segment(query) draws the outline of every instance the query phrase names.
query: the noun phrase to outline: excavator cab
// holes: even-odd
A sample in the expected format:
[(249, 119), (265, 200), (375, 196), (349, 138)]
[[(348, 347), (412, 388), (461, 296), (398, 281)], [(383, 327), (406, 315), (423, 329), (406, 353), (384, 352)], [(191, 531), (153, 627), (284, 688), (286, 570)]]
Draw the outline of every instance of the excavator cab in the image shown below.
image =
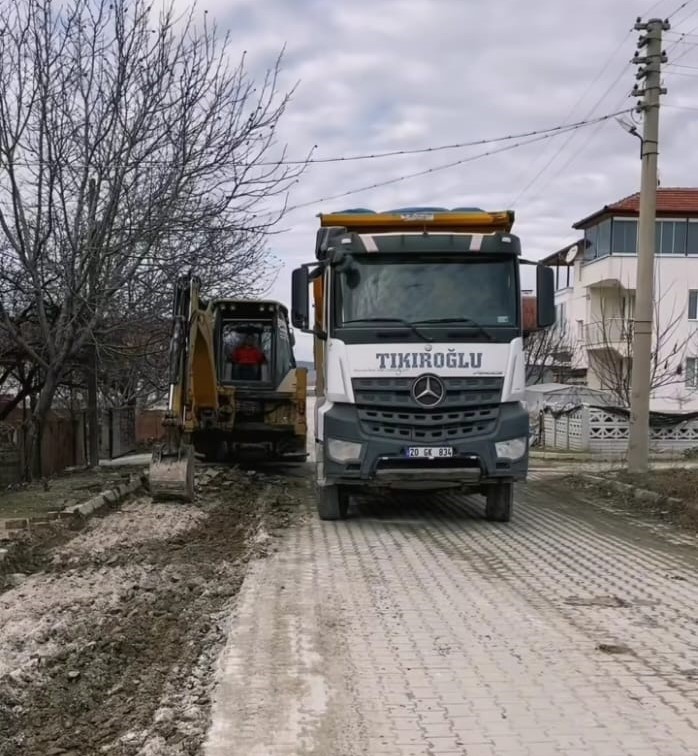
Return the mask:
[(268, 383), (270, 379), (269, 365), (272, 358), (273, 324), (269, 324), (231, 321), (224, 323), (221, 330), (221, 344), (220, 365), (221, 381), (235, 385)]
[(179, 280), (175, 295), (170, 353), (170, 386), (168, 408), (164, 421), (166, 441), (154, 449), (150, 469), (150, 489), (155, 497), (191, 500), (193, 496), (193, 469), (195, 456), (216, 462), (235, 458), (244, 447), (262, 447), (271, 458), (289, 461), (306, 461), (306, 388), (307, 370), (296, 366), (287, 308), (279, 302), (216, 299), (206, 302), (199, 298), (199, 281), (190, 275)]
[[(217, 334), (219, 351), (218, 356), (219, 379), (223, 384), (236, 386), (242, 389), (255, 387), (271, 389), (280, 385), (289, 372), (296, 368), (293, 350), (294, 338), (289, 328), (288, 317), (284, 307), (278, 303), (236, 302), (225, 302), (216, 304), (219, 310)], [(270, 309), (259, 311), (262, 305)]]

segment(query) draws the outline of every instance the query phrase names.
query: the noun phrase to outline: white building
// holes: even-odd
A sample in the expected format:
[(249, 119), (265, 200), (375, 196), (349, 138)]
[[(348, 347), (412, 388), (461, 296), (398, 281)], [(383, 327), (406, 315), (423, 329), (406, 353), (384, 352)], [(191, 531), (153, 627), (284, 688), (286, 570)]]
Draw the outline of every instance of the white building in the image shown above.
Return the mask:
[[(578, 241), (547, 257), (543, 262), (556, 269), (558, 321), (572, 356), (572, 371), (590, 387), (611, 390), (620, 398), (629, 392), (637, 263), (637, 233), (640, 195), (635, 194), (603, 208), (574, 224), (573, 228), (584, 233)], [(698, 189), (660, 188), (657, 197), (652, 395), (651, 409), (657, 411), (698, 411)]]

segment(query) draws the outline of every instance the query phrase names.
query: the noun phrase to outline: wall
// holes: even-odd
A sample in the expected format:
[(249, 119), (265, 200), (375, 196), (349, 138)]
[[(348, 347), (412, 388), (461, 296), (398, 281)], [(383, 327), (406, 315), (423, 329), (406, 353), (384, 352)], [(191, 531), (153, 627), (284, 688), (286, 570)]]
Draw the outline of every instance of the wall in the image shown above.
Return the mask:
[[(85, 432), (86, 424), (84, 412), (53, 411), (49, 414), (44, 431), (41, 449), (41, 476), (46, 477), (61, 473), (67, 467), (86, 465)], [(25, 436), (21, 427), (22, 419), (21, 410), (16, 410), (7, 419), (0, 441), (0, 485), (8, 485), (22, 480), (24, 445)]]
[(110, 408), (101, 413), (100, 424), (100, 457), (104, 459), (112, 459), (117, 458), (135, 450), (136, 446), (136, 412), (133, 406)]
[(85, 416), (82, 412), (70, 414), (68, 413), (52, 412), (47, 420), (42, 440), (42, 476), (54, 475), (63, 471), (67, 467), (86, 465), (85, 446)]
[(161, 441), (164, 437), (164, 430), (161, 424), (166, 410), (156, 409), (149, 409), (137, 411), (136, 418), (135, 438), (137, 446), (149, 445), (154, 442)]
[[(591, 405), (581, 405), (574, 410), (556, 415), (549, 411), (544, 412), (542, 443), (548, 447), (576, 451), (586, 451), (601, 454), (626, 454), (628, 446), (629, 423), (627, 418)], [(650, 432), (650, 450), (659, 453), (679, 453), (688, 449), (698, 448), (698, 419), (691, 419), (670, 427), (651, 427)]]
[(4, 423), (0, 423), (0, 489), (18, 482), (21, 476), (21, 459), (17, 442), (17, 432), (15, 428), (8, 424)]

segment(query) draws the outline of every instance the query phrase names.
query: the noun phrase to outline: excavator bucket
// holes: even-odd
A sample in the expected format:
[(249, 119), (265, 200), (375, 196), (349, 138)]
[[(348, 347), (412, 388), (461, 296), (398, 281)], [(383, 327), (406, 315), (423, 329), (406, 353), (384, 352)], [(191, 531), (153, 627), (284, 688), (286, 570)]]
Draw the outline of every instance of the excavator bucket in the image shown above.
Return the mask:
[(194, 477), (195, 459), (193, 446), (188, 444), (182, 444), (176, 452), (168, 451), (166, 447), (157, 447), (153, 452), (149, 472), (149, 488), (153, 499), (174, 499), (192, 502), (194, 497)]

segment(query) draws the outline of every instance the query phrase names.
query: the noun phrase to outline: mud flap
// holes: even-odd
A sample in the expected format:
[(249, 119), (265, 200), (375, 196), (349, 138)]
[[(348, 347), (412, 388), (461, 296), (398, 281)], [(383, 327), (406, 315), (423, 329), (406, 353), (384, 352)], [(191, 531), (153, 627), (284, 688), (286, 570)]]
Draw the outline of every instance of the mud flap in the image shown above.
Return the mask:
[(149, 472), (149, 487), (152, 498), (157, 500), (174, 499), (192, 502), (194, 498), (194, 474), (195, 462), (194, 449), (192, 445), (183, 445), (175, 452), (169, 452), (163, 447), (156, 447), (153, 452)]

